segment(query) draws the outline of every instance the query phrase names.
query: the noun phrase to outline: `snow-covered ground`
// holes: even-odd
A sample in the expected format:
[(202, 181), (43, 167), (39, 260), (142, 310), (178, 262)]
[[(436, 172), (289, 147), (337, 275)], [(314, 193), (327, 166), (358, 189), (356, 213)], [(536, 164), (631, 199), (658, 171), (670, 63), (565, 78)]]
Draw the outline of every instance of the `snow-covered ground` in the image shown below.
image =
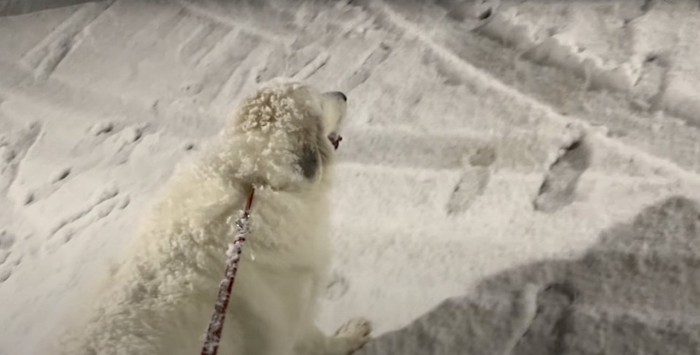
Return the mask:
[[(334, 237), (337, 258), (319, 322), (329, 332), (349, 317), (363, 315), (374, 321), (378, 337), (362, 354), (694, 354), (700, 352), (700, 205), (700, 126), (700, 13), (697, 1), (477, 1), (308, 1), (115, 1), (87, 3), (22, 14), (1, 8), (0, 32), (0, 355), (40, 354), (76, 305), (71, 301), (114, 263), (157, 191), (177, 164), (202, 147), (219, 129), (238, 103), (262, 81), (278, 76), (293, 76), (325, 90), (342, 90), (349, 95), (349, 123), (338, 155)], [(27, 9), (36, 10), (40, 1), (28, 1)]]

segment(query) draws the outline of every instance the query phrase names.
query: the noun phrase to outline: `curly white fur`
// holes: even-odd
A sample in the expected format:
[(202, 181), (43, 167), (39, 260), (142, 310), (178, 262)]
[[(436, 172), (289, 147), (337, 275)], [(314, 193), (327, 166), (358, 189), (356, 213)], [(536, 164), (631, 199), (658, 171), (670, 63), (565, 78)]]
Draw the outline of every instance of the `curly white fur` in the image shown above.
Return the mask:
[(322, 94), (309, 87), (294, 82), (276, 81), (262, 88), (252, 97), (245, 101), (232, 122), (223, 132), (220, 144), (192, 165), (178, 170), (165, 190), (163, 198), (140, 227), (134, 243), (123, 262), (104, 282), (61, 343), (59, 352), (65, 354), (130, 354), (199, 354), (225, 264), (225, 250), (232, 237), (231, 220), (239, 216), (251, 185), (257, 186), (251, 219), (252, 235), (246, 245), (234, 288), (220, 348), (220, 354), (260, 355), (308, 354), (347, 354), (365, 344), (369, 333), (369, 323), (362, 320), (349, 322), (335, 337), (326, 337), (313, 324), (317, 296), (323, 288), (330, 257), (328, 235), (328, 193), (333, 150), (327, 136), (336, 131), (345, 113), (345, 99), (336, 93)]

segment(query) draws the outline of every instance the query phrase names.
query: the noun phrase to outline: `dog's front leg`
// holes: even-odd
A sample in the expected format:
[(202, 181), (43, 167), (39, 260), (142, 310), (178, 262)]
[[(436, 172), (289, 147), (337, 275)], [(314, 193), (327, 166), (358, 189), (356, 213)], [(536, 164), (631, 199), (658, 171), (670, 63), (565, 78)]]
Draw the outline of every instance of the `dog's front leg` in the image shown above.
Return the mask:
[(296, 344), (295, 351), (295, 355), (345, 355), (350, 354), (364, 346), (370, 340), (371, 325), (369, 321), (365, 319), (360, 318), (350, 320), (339, 329), (334, 336), (328, 336), (324, 334), (313, 324), (307, 334)]

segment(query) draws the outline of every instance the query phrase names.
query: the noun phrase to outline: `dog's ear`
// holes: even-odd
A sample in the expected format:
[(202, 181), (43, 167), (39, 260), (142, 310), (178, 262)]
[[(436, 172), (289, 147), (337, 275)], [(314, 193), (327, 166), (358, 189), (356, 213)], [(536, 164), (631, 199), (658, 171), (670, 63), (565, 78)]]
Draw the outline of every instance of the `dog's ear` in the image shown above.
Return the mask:
[(309, 144), (306, 144), (302, 147), (298, 162), (301, 169), (302, 175), (308, 180), (313, 180), (319, 172), (320, 168), (321, 161), (319, 151)]
[(300, 169), (302, 176), (308, 181), (314, 181), (321, 175), (323, 164), (327, 157), (327, 154), (324, 154), (324, 143), (323, 136), (324, 128), (321, 114), (316, 112), (308, 112), (301, 125), (301, 130), (297, 132), (296, 163)]

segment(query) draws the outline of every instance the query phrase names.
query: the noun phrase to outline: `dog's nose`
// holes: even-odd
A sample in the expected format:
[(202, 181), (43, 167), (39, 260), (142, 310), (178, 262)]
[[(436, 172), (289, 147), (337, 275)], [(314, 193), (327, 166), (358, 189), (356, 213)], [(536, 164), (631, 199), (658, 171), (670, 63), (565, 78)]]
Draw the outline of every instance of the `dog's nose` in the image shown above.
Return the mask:
[(342, 100), (347, 102), (347, 96), (343, 93), (339, 91), (335, 91), (334, 93), (333, 91), (333, 94), (341, 98), (342, 98)]

